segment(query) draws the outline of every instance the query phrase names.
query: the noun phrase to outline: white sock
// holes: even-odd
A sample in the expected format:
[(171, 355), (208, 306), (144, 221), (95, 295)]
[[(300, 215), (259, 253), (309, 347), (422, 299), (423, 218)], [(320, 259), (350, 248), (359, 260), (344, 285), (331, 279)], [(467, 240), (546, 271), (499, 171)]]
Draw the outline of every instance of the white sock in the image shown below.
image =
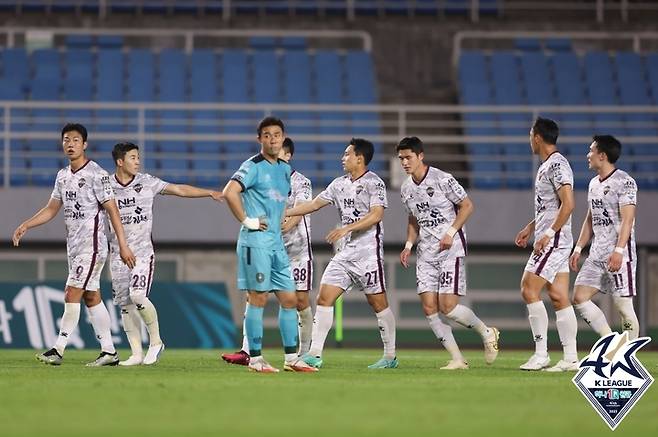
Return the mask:
[(298, 353), (285, 353), (284, 356), (284, 362), (288, 363), (292, 363), (296, 361), (299, 357), (297, 354)]
[(577, 361), (577, 321), (575, 313), (572, 306), (567, 307), (556, 311), (556, 325), (561, 343), (562, 343), (564, 354), (564, 361), (571, 362)]
[(298, 311), (299, 325), (299, 349), (298, 353), (300, 356), (308, 352), (310, 348), (313, 326), (313, 316), (312, 311), (310, 306), (301, 311)]
[(80, 303), (65, 303), (64, 313), (62, 314), (60, 330), (54, 347), (60, 355), (63, 355), (65, 349), (70, 335), (74, 331), (78, 324), (80, 315)]
[(92, 325), (97, 338), (99, 340), (102, 351), (114, 354), (116, 351), (113, 343), (111, 331), (111, 322), (109, 313), (102, 299), (100, 303), (92, 307), (88, 307), (89, 312)]
[(390, 360), (396, 357), (396, 324), (394, 315), (390, 308), (387, 308), (376, 314), (378, 324), (381, 338), (384, 346), (384, 353), (383, 357)]
[(622, 328), (624, 331), (628, 331), (630, 340), (636, 339), (639, 335), (639, 321), (634, 310), (632, 297), (621, 297), (613, 296), (613, 302), (618, 311), (619, 311), (622, 323)]
[(528, 318), (530, 323), (533, 336), (535, 343), (535, 353), (544, 356), (548, 355), (547, 342), (548, 321), (548, 317), (543, 301), (527, 304), (529, 316)]
[(248, 355), (249, 351), (249, 346), (248, 339), (246, 333), (246, 313), (250, 303), (246, 303), (244, 316), (243, 317), (242, 331), (243, 335), (243, 340), (241, 350), (247, 353)]
[(490, 331), (487, 327), (475, 314), (471, 309), (458, 303), (453, 310), (445, 316), (469, 329), (474, 329), (480, 335), (483, 340), (487, 340)]
[(312, 339), (309, 354), (315, 356), (321, 356), (327, 336), (333, 324), (333, 317), (334, 307), (321, 306), (317, 305), (313, 323), (312, 334)]
[(438, 314), (436, 313), (426, 317), (433, 332), (437, 338), (451, 355), (452, 360), (464, 360), (462, 355), (452, 333), (452, 328), (448, 325), (443, 323)]
[(132, 355), (138, 357), (143, 357), (143, 350), (141, 340), (141, 318), (135, 305), (131, 304), (129, 305), (121, 306), (121, 316), (124, 330), (126, 334), (128, 342), (130, 346)]
[(600, 308), (594, 304), (590, 299), (582, 303), (574, 305), (583, 319), (600, 337), (606, 336), (612, 332), (604, 314)]
[(148, 298), (144, 298), (137, 306), (138, 311), (147, 328), (149, 335), (149, 342), (150, 346), (158, 345), (162, 343), (160, 336), (157, 312), (153, 304)]

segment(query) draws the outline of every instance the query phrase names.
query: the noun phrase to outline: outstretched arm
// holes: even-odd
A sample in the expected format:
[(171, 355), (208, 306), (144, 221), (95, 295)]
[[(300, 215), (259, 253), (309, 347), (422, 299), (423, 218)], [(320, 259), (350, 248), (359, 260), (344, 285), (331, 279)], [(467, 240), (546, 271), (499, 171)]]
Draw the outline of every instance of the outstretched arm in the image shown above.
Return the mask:
[(287, 217), (298, 216), (302, 216), (316, 211), (322, 208), (330, 203), (330, 202), (324, 199), (317, 195), (311, 202), (304, 203), (287, 210), (285, 214)]
[(165, 188), (162, 193), (166, 195), (174, 195), (179, 197), (192, 198), (197, 198), (210, 197), (217, 201), (224, 201), (224, 194), (219, 191), (210, 190), (182, 184), (168, 184)]
[(54, 198), (50, 198), (47, 204), (29, 219), (19, 225), (14, 232), (12, 240), (14, 246), (19, 246), (20, 241), (27, 231), (28, 230), (46, 223), (54, 218), (59, 211), (62, 205), (62, 201)]

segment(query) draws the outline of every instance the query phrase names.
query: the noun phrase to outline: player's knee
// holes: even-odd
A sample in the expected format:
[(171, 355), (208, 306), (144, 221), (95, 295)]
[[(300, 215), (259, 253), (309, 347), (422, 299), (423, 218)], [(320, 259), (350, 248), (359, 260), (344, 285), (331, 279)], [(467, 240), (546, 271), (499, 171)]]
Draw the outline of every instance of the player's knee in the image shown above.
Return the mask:
[(439, 311), (438, 305), (435, 303), (423, 303), (422, 306), (425, 315), (428, 316), (435, 314)]
[(448, 302), (440, 301), (439, 304), (439, 310), (440, 310), (442, 314), (447, 314), (451, 312), (456, 306), (458, 302)]
[(97, 305), (101, 302), (100, 293), (94, 293), (86, 292), (82, 294), (82, 299), (87, 307), (92, 307)]
[(572, 297), (571, 302), (573, 305), (576, 305), (584, 303), (590, 299), (586, 296), (584, 296), (580, 293), (576, 291), (575, 291)]
[(147, 297), (142, 293), (135, 293), (131, 292), (130, 294), (130, 298), (133, 303), (137, 306), (139, 307), (144, 305), (147, 299)]

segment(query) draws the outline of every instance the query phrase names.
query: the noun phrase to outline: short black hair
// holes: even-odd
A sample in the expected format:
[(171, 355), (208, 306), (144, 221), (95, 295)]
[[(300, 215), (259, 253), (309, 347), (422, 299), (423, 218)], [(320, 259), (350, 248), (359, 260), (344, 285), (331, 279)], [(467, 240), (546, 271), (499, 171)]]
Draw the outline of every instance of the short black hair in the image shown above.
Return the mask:
[(63, 128), (61, 132), (61, 136), (62, 140), (63, 138), (66, 133), (74, 131), (79, 133), (82, 136), (83, 142), (86, 142), (88, 137), (88, 133), (86, 128), (81, 124), (77, 123), (67, 123)]
[(396, 152), (403, 150), (411, 150), (417, 155), (424, 152), (424, 147), (422, 141), (418, 137), (412, 136), (414, 137), (406, 137), (401, 140), (396, 148)]
[(373, 157), (374, 153), (374, 148), (373, 144), (369, 141), (361, 138), (352, 138), (349, 143), (354, 146), (354, 151), (355, 155), (359, 155), (363, 157), (365, 162), (366, 167), (369, 164)]
[(260, 137), (262, 130), (267, 127), (272, 126), (278, 126), (281, 128), (282, 132), (285, 132), (284, 122), (280, 119), (275, 117), (270, 116), (265, 118), (259, 123), (259, 124), (257, 129), (258, 137)]
[(613, 164), (618, 160), (621, 154), (622, 146), (619, 140), (617, 140), (614, 136), (610, 135), (594, 135), (593, 140), (596, 144), (597, 150), (607, 156), (609, 162)]
[(127, 153), (132, 150), (139, 150), (139, 148), (136, 144), (129, 142), (119, 142), (113, 148), (112, 155), (115, 165), (119, 159), (124, 159)]
[(547, 118), (537, 117), (532, 127), (533, 133), (540, 136), (545, 143), (555, 145), (557, 141), (559, 134), (559, 128), (556, 122), (552, 120)]
[(283, 142), (282, 147), (282, 148), (287, 150), (290, 153), (291, 157), (293, 156), (295, 151), (295, 147), (294, 143), (292, 139), (288, 137), (286, 137)]

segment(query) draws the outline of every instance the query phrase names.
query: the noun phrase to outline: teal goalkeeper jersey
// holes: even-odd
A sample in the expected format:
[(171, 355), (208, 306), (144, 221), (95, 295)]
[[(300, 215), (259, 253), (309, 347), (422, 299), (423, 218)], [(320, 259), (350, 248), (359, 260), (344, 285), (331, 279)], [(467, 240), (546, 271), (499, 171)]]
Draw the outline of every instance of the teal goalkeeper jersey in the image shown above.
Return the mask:
[(258, 154), (244, 162), (231, 178), (240, 184), (242, 188), (242, 198), (244, 210), (248, 217), (256, 218), (260, 217), (266, 219), (268, 226), (266, 231), (254, 231), (242, 226), (239, 234), (238, 245), (276, 250), (284, 248), (281, 230), (281, 224), (288, 196), (290, 192), (291, 167), (284, 160), (279, 160), (275, 163), (270, 163), (262, 155)]

